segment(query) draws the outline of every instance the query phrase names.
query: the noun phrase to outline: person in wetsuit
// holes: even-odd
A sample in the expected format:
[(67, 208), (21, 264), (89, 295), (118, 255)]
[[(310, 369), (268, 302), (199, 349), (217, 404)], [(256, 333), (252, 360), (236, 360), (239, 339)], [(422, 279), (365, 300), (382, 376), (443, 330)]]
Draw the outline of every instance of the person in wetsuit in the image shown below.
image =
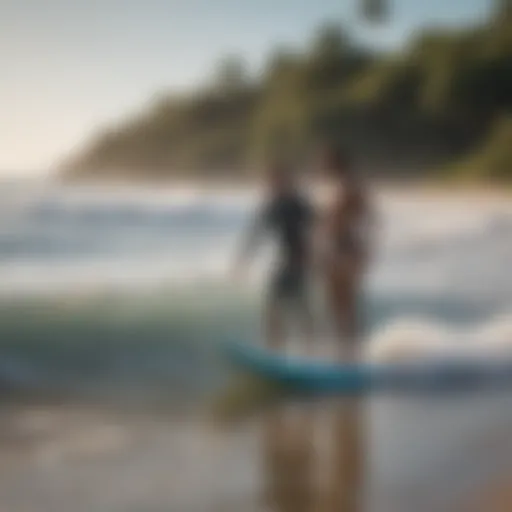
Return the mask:
[(266, 177), (268, 191), (263, 206), (257, 214), (243, 248), (238, 267), (250, 256), (262, 234), (270, 234), (278, 244), (278, 258), (271, 275), (268, 290), (265, 319), (266, 341), (270, 348), (277, 348), (284, 341), (286, 317), (288, 313), (294, 314), (299, 322), (303, 334), (310, 344), (312, 333), (312, 321), (308, 301), (308, 285), (311, 253), (310, 236), (313, 225), (313, 209), (309, 202), (300, 192), (291, 170), (283, 165), (275, 164), (268, 171)]

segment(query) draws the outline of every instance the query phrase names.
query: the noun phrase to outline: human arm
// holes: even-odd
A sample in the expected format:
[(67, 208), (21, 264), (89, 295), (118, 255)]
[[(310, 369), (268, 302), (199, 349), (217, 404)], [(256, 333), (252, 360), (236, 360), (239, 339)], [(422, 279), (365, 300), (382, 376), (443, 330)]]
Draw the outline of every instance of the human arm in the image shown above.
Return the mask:
[(233, 267), (235, 274), (239, 274), (243, 272), (259, 245), (268, 225), (269, 210), (268, 206), (264, 206), (253, 216), (242, 236), (241, 242), (236, 253)]
[(368, 263), (373, 257), (379, 233), (380, 225), (379, 217), (374, 205), (371, 201), (367, 193), (361, 196), (361, 214), (359, 230), (359, 234), (364, 257), (365, 261)]

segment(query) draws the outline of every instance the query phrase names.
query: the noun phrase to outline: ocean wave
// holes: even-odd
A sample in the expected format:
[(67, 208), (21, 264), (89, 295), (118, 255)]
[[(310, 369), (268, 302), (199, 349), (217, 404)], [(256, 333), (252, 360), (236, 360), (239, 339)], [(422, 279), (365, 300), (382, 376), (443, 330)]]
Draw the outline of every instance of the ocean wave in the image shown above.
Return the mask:
[(505, 314), (496, 316), (480, 324), (469, 327), (456, 327), (426, 319), (414, 318), (398, 319), (373, 334), (366, 346), (366, 356), (369, 360), (394, 362), (415, 361), (428, 359), (457, 358), (479, 358), (483, 360), (493, 360), (512, 359), (512, 314)]
[(0, 393), (3, 393), (14, 390), (35, 390), (43, 384), (42, 380), (35, 370), (25, 363), (12, 357), (2, 355), (0, 358)]
[[(24, 379), (34, 378), (39, 382), (77, 394), (153, 397), (190, 393), (197, 387), (209, 388), (221, 371), (213, 359), (212, 347), (227, 340), (255, 342), (261, 339), (261, 293), (273, 248), (265, 245), (245, 283), (232, 283), (227, 273), (243, 227), (257, 199), (256, 192), (207, 192), (191, 189), (152, 191), (49, 186), (20, 189), (13, 198), (0, 228), (0, 362), (0, 381), (22, 384)], [(508, 318), (492, 318), (512, 304), (512, 278), (508, 269), (511, 255), (512, 213), (493, 204), (476, 208), (470, 203), (431, 202), (399, 204), (383, 202), (383, 239), (370, 277), (364, 306), (369, 344), (369, 358), (423, 357), (438, 350), (447, 354), (452, 347), (465, 351), (507, 351), (510, 335)]]
[(466, 211), (459, 211), (450, 215), (441, 207), (441, 212), (427, 211), (421, 213), (417, 211), (401, 212), (391, 215), (387, 214), (383, 222), (383, 231), (385, 235), (381, 239), (384, 250), (396, 258), (405, 259), (424, 259), (439, 256), (440, 252), (467, 251), (484, 244), (493, 243), (501, 237), (512, 235), (512, 211), (506, 210), (485, 209)]
[[(0, 300), (0, 385), (20, 388), (35, 384), (48, 393), (102, 400), (151, 402), (158, 399), (187, 399), (196, 393), (208, 393), (226, 378), (226, 369), (217, 348), (229, 341), (261, 343), (263, 328), (261, 321), (262, 307), (260, 293), (256, 287), (202, 282), (180, 286), (174, 284), (158, 290), (109, 291), (11, 299)], [(410, 297), (395, 298), (395, 304), (384, 298), (370, 297), (363, 307), (367, 314), (367, 358), (380, 361), (411, 360), (443, 356), (470, 356), (501, 357), (507, 354), (512, 355), (512, 317), (506, 315), (495, 317), (470, 305), (457, 311), (449, 311), (448, 304), (418, 300), (414, 308)], [(438, 320), (445, 312), (444, 323)], [(319, 340), (325, 335), (319, 330)]]
[(7, 391), (30, 391), (39, 395), (60, 396), (72, 398), (87, 397), (100, 402), (107, 398), (126, 401), (138, 400), (151, 402), (158, 399), (186, 399), (195, 393), (206, 392), (222, 377), (215, 347), (229, 339), (249, 339), (257, 334), (259, 326), (259, 315), (252, 296), (232, 289), (215, 286), (173, 288), (146, 295), (139, 292), (131, 294), (121, 293), (94, 294), (90, 296), (68, 295), (4, 301), (0, 303), (0, 386)]

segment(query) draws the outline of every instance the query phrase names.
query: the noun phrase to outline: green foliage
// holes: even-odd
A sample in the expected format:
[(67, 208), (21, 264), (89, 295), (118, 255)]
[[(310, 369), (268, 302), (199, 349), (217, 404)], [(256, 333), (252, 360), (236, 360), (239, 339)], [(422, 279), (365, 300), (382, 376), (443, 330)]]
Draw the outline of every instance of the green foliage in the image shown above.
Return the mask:
[[(270, 56), (258, 79), (251, 78), (243, 61), (235, 55), (220, 60), (207, 87), (181, 95), (165, 94), (155, 99), (142, 115), (103, 132), (83, 152), (67, 162), (62, 172), (66, 178), (163, 178), (179, 176), (212, 176), (240, 174), (242, 170), (274, 157), (300, 160), (314, 141), (325, 136), (337, 136), (359, 153), (371, 171), (388, 174), (406, 169), (409, 176), (423, 177), (430, 169), (463, 156), (478, 146), (485, 148), (459, 168), (483, 178), (509, 176), (510, 153), (496, 147), (508, 129), (493, 124), (497, 117), (506, 118), (512, 109), (512, 20), (503, 2), (498, 15), (479, 26), (457, 30), (429, 31), (412, 41), (407, 51), (397, 55), (372, 54), (358, 45), (344, 28), (332, 23), (321, 24), (304, 51), (280, 47)], [(485, 163), (492, 170), (476, 172), (476, 166)]]
[(214, 84), (220, 91), (226, 91), (237, 90), (244, 87), (249, 82), (248, 72), (244, 60), (235, 55), (229, 55), (220, 60), (215, 71)]
[(377, 62), (373, 65), (357, 76), (349, 83), (345, 89), (345, 96), (348, 103), (354, 103), (362, 105), (378, 105), (403, 103), (405, 98), (413, 96), (419, 77), (419, 73), (417, 67), (413, 64), (403, 59), (395, 58), (389, 58)]
[(461, 180), (474, 181), (497, 181), (501, 182), (506, 181), (512, 183), (512, 115), (508, 115), (498, 120), (495, 124), (489, 135), (480, 147), (468, 156), (444, 170), (444, 174)]
[(500, 18), (508, 18), (512, 17), (512, 0), (495, 0), (496, 4), (496, 16)]

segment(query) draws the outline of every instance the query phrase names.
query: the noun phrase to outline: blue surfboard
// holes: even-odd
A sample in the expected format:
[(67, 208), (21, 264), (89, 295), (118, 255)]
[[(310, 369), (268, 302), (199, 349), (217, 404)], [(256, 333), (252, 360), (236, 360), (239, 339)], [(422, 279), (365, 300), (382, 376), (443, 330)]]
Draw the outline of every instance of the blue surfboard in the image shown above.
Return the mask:
[(445, 360), (409, 363), (361, 363), (347, 364), (309, 360), (305, 358), (290, 357), (248, 344), (237, 343), (225, 345), (225, 353), (229, 361), (239, 370), (253, 375), (283, 388), (302, 393), (358, 393), (372, 390), (389, 389), (405, 390), (410, 389), (465, 389), (493, 384), (512, 384), (512, 360), (502, 361), (464, 360)]

